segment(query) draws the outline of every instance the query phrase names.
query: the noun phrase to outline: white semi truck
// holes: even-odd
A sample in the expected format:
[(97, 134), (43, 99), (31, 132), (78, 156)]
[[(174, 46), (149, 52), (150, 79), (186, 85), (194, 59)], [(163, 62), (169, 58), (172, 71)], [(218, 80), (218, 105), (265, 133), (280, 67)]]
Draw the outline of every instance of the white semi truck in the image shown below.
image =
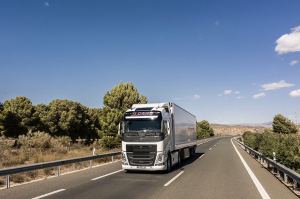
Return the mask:
[(134, 104), (130, 109), (126, 111), (123, 119), (119, 126), (119, 130), (122, 137), (122, 168), (126, 170), (164, 170), (168, 172), (171, 170), (173, 165), (180, 164), (182, 160), (193, 155), (194, 155), (197, 146), (196, 141), (196, 117), (192, 114), (177, 105), (173, 103), (155, 103), (151, 104)]

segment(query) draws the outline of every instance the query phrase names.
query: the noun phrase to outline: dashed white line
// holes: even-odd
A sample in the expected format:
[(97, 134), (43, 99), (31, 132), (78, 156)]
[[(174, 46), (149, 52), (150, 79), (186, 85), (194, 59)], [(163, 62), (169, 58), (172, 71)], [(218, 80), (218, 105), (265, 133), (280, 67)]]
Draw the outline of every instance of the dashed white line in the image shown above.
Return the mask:
[(185, 172), (183, 171), (182, 171), (179, 173), (170, 180), (165, 184), (164, 185), (165, 187), (168, 186), (174, 181), (181, 175)]
[(103, 175), (92, 179), (91, 178), (92, 181), (96, 180), (109, 176), (117, 173), (123, 171), (123, 169), (119, 170)]
[(236, 152), (241, 160), (241, 161), (246, 169), (248, 173), (255, 185), (260, 194), (263, 199), (270, 199), (270, 197), (261, 184), (252, 171), (248, 165), (239, 152), (233, 142), (231, 138), (231, 142)]
[(46, 197), (50, 195), (51, 195), (67, 190), (65, 189), (61, 189), (45, 194), (32, 198), (33, 199), (38, 199)]

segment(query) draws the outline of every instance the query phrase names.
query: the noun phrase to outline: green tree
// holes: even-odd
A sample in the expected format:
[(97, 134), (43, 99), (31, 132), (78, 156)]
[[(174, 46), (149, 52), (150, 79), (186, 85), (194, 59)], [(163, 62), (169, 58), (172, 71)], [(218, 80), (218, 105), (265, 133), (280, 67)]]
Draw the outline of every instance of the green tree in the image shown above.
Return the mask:
[(204, 138), (212, 136), (214, 136), (214, 132), (213, 128), (212, 128), (207, 120), (204, 120), (200, 122), (197, 122), (196, 131), (198, 140), (199, 139)]
[(273, 125), (273, 130), (275, 133), (286, 134), (293, 134), (297, 133), (298, 129), (297, 127), (292, 121), (280, 114), (278, 114), (274, 117), (272, 127)]
[(37, 118), (33, 116), (35, 109), (34, 111), (34, 107), (29, 99), (25, 97), (17, 97), (14, 99), (8, 100), (4, 102), (1, 113), (0, 120), (4, 135), (10, 137), (17, 137), (18, 135), (25, 134), (29, 131), (35, 131), (36, 124), (37, 122)]
[(104, 97), (104, 106), (113, 109), (117, 109), (122, 111), (126, 111), (129, 108), (134, 104), (139, 103), (147, 103), (147, 98), (139, 93), (137, 89), (134, 85), (134, 84), (129, 82), (127, 83), (122, 83), (114, 87), (109, 91), (108, 91)]
[(126, 110), (130, 108), (133, 104), (143, 103), (147, 103), (147, 98), (139, 93), (133, 83), (122, 83), (112, 88), (112, 90), (108, 91), (104, 97), (104, 106), (101, 119), (101, 129), (104, 134), (112, 136), (112, 135), (116, 135), (118, 129), (118, 125), (121, 120), (123, 115)]
[(91, 123), (91, 127), (92, 131), (95, 131), (100, 138), (102, 137), (101, 133), (100, 129), (101, 131), (100, 119), (102, 115), (102, 110), (99, 108), (87, 108), (87, 113), (90, 119)]
[(39, 131), (44, 131), (49, 133), (49, 129), (47, 127), (44, 122), (47, 118), (47, 114), (49, 110), (48, 111), (48, 106), (44, 104), (39, 104), (34, 107), (35, 111), (33, 115), (34, 115), (35, 118), (37, 118), (36, 129)]
[(46, 107), (42, 106), (42, 104), (39, 108), (39, 116), (41, 121), (43, 125), (50, 134), (56, 136), (69, 136), (73, 141), (77, 138), (81, 138), (89, 140), (97, 137), (97, 133), (95, 128), (92, 128), (92, 121), (88, 113), (88, 108), (84, 107), (79, 103), (68, 100), (54, 100)]

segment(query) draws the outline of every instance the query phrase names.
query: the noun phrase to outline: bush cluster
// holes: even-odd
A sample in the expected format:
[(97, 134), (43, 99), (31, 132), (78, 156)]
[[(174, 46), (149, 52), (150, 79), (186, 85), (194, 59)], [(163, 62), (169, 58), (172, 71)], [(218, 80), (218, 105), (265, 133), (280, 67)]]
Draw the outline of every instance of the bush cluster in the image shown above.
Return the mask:
[[(109, 90), (104, 97), (104, 108), (89, 108), (77, 102), (69, 100), (54, 100), (47, 105), (43, 104), (33, 105), (29, 98), (23, 97), (17, 97), (14, 99), (7, 100), (3, 103), (0, 102), (0, 136), (2, 135), (11, 138), (18, 139), (22, 146), (33, 147), (48, 148), (58, 139), (51, 139), (51, 137), (60, 137), (65, 140), (69, 138), (74, 142), (77, 138), (85, 140), (89, 144), (98, 139), (101, 139), (104, 147), (109, 148), (119, 146), (119, 140), (116, 136), (118, 129), (118, 125), (122, 118), (124, 112), (134, 104), (139, 103), (147, 103), (146, 97), (140, 94), (136, 88), (132, 83), (122, 83)], [(36, 133), (29, 133), (31, 132), (38, 132)], [(113, 136), (112, 138), (106, 136)], [(103, 142), (108, 142), (107, 144)]]
[(264, 155), (270, 158), (273, 158), (273, 152), (275, 152), (277, 161), (286, 166), (300, 173), (300, 136), (293, 134), (279, 134), (268, 131), (261, 134), (259, 133), (246, 132), (242, 135), (245, 144), (254, 149), (260, 152)]
[(209, 137), (214, 136), (214, 131), (212, 127), (210, 125), (208, 121), (204, 120), (200, 122), (197, 122), (196, 129), (197, 139), (201, 139)]
[(100, 142), (100, 146), (104, 148), (105, 149), (117, 148), (120, 147), (121, 141), (120, 137), (118, 136), (103, 136), (101, 140), (98, 142)]
[(55, 137), (51, 136), (47, 133), (43, 132), (30, 132), (26, 134), (28, 135), (20, 135), (18, 138), (17, 143), (19, 147), (28, 148), (34, 148), (46, 150), (47, 149), (54, 148), (58, 149), (59, 148), (67, 147), (70, 145), (71, 141), (71, 140), (69, 137), (65, 136)]

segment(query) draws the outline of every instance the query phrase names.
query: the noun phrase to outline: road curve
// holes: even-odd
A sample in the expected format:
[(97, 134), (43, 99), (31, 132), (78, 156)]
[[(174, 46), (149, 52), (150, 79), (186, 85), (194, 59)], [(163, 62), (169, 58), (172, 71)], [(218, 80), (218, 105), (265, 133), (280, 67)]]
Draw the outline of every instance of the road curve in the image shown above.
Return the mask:
[[(186, 161), (183, 166), (174, 168), (174, 170), (168, 174), (148, 172), (127, 173), (121, 169), (120, 162), (113, 163), (103, 166), (50, 179), (19, 186), (9, 189), (0, 191), (0, 198), (58, 198), (71, 199), (83, 198), (87, 199), (92, 198), (150, 198), (148, 199), (167, 198), (177, 199), (186, 198), (249, 198), (254, 199), (262, 197), (257, 187), (250, 176), (233, 146), (230, 138), (219, 138), (200, 145), (198, 146), (195, 157)], [(245, 161), (264, 189), (271, 198), (298, 198), (266, 170), (236, 145), (237, 149)]]

